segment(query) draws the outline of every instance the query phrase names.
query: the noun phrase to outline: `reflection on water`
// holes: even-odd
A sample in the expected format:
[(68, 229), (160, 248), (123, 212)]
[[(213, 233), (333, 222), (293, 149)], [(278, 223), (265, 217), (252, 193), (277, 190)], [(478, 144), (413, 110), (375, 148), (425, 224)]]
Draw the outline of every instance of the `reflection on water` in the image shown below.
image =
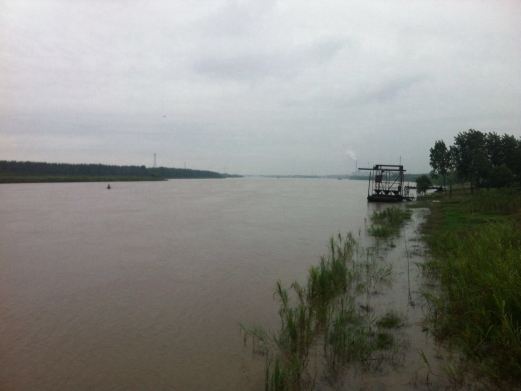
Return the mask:
[[(442, 390), (451, 389), (444, 366), (449, 353), (433, 342), (432, 335), (426, 332), (425, 318), (428, 312), (423, 294), (426, 288), (420, 265), (424, 262), (425, 248), (421, 240), (420, 227), (428, 210), (424, 209), (413, 209), (411, 220), (402, 230), (400, 236), (386, 241), (365, 240), (367, 244), (373, 246), (381, 265), (392, 265), (391, 285), (374, 291), (365, 299), (372, 310), (370, 315), (377, 319), (390, 310), (402, 315), (405, 320), (404, 325), (395, 331), (396, 345), (383, 362), (376, 364), (376, 370), (362, 371), (355, 365), (346, 369), (342, 377), (332, 389), (383, 390), (401, 390), (405, 389), (428, 390)], [(320, 389), (329, 390), (329, 384), (321, 384)]]
[(253, 359), (248, 349), (243, 349), (238, 323), (277, 325), (272, 294), (276, 279), (287, 281), (301, 278), (324, 251), (329, 236), (335, 232), (359, 231), (368, 213), (365, 182), (328, 180), (276, 180), (228, 179), (224, 180), (174, 180), (166, 182), (114, 183), (108, 192), (102, 183), (0, 185), (0, 266), (0, 389), (13, 390), (104, 389), (199, 389), (234, 390), (263, 388), (262, 361)]

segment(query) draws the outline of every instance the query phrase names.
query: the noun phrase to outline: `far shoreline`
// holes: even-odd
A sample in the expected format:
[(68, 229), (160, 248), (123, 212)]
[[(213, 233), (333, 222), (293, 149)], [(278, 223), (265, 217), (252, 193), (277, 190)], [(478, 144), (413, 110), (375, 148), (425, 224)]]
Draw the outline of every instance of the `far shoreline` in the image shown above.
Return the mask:
[(161, 181), (171, 179), (220, 179), (239, 176), (206, 170), (202, 170), (182, 168), (133, 166), (122, 166), (101, 164), (83, 163), (76, 164), (68, 163), (56, 163), (21, 161), (0, 161), (0, 183), (33, 183), (78, 182), (108, 182), (151, 181)]
[(0, 177), (0, 184), (13, 184), (36, 183), (78, 183), (101, 182), (157, 182), (183, 179), (181, 180), (208, 179), (222, 179), (231, 178), (232, 176), (227, 177), (223, 176), (224, 177), (195, 177), (191, 178), (185, 177), (174, 178), (148, 177), (40, 177), (14, 177), (4, 178)]

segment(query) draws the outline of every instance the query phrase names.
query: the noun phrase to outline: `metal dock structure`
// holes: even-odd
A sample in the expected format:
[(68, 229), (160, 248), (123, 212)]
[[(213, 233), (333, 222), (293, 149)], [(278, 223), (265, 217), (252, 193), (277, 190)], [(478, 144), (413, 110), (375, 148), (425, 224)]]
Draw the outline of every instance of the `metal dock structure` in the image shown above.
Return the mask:
[(413, 199), (409, 194), (410, 186), (404, 184), (405, 170), (402, 165), (376, 164), (371, 168), (359, 168), (359, 170), (369, 171), (369, 179), (367, 200), (370, 202), (394, 202), (409, 201)]

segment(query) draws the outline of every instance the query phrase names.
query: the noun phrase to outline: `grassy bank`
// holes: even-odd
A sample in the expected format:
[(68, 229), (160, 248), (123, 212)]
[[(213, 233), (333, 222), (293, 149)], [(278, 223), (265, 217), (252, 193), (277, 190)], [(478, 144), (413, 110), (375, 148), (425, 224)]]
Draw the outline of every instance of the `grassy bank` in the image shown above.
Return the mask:
[(521, 193), (517, 190), (484, 190), (473, 194), (463, 193), (442, 196), (429, 203), (431, 214), (425, 226), (426, 240), (432, 253), (432, 259), (426, 264), (426, 269), (439, 283), (439, 288), (427, 296), (433, 307), (432, 316), (432, 326), (436, 336), (461, 352), (473, 375), (502, 387), (518, 383), (521, 379), (521, 231), (520, 227)]

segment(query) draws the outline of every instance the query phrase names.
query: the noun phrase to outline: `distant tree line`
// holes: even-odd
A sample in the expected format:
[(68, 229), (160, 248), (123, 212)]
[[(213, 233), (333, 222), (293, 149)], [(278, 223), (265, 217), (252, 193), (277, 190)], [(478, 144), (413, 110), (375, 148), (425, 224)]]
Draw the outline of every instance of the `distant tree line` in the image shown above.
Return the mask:
[(504, 134), (500, 135), (494, 132), (486, 132), (470, 129), (470, 130), (458, 133), (453, 142), (448, 148), (442, 140), (438, 140), (430, 150), (430, 164), (433, 170), (433, 176), (441, 177), (445, 186), (447, 179), (470, 183), (471, 188), (490, 187), (503, 187), (521, 184), (521, 140), (512, 135)]
[(144, 166), (125, 166), (94, 164), (78, 164), (56, 163), (32, 162), (8, 161), (0, 161), (0, 176), (5, 176), (60, 177), (111, 177), (115, 178), (120, 177), (130, 177), (144, 179), (204, 178), (223, 178), (227, 176), (213, 171), (161, 167), (155, 168), (148, 168)]

